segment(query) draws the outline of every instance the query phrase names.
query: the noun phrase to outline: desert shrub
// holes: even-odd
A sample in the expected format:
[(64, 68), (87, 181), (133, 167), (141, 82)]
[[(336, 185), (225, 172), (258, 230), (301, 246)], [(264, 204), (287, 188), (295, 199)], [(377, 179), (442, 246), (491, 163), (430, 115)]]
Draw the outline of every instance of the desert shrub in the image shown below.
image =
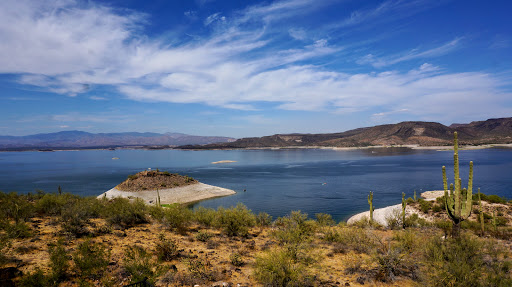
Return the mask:
[(378, 263), (377, 264), (377, 268), (376, 279), (381, 281), (386, 282), (394, 281), (397, 276), (408, 275), (413, 278), (417, 278), (415, 273), (418, 266), (409, 262), (404, 255), (400, 247), (393, 245), (382, 243), (381, 246), (373, 256), (374, 262)]
[(188, 273), (192, 279), (195, 279), (195, 282), (201, 282), (203, 283), (209, 281), (217, 281), (222, 279), (223, 277), (220, 272), (212, 268), (211, 264), (207, 261), (199, 258), (193, 259), (193, 258), (186, 261)]
[(419, 199), (418, 201), (420, 205), (420, 210), (424, 213), (428, 213), (428, 212), (432, 207), (433, 203), (431, 201), (427, 201), (422, 199)]
[(444, 210), (444, 205), (434, 204), (432, 208), (432, 210), (435, 214), (436, 213), (440, 212)]
[(206, 242), (215, 235), (206, 231), (204, 231), (200, 230), (196, 235), (196, 239), (202, 242)]
[(254, 270), (254, 276), (258, 282), (265, 286), (274, 286), (278, 287), (283, 286), (314, 286), (313, 277), (308, 272), (306, 267), (303, 263), (295, 261), (286, 249), (277, 249), (275, 250), (271, 250), (256, 258)]
[(49, 266), (51, 269), (51, 275), (53, 282), (57, 283), (63, 281), (66, 277), (69, 266), (69, 262), (70, 258), (67, 253), (61, 241), (59, 241), (55, 244), (49, 244), (49, 249), (48, 250), (50, 257), (50, 262)]
[(35, 207), (37, 212), (42, 215), (51, 216), (60, 215), (63, 208), (69, 204), (69, 202), (77, 200), (78, 196), (67, 193), (60, 195), (59, 194), (47, 193), (41, 199), (36, 202)]
[[(488, 248), (479, 240), (473, 237), (463, 234), (460, 239), (456, 239), (450, 238), (443, 240), (439, 237), (434, 237), (426, 244), (425, 255), (429, 270), (427, 273), (427, 281), (432, 286), (508, 286), (512, 281), (509, 274), (507, 274), (508, 270), (503, 269), (503, 261), (497, 260), (488, 261), (484, 258), (490, 258), (499, 259), (501, 253), (489, 254)], [(498, 280), (493, 284), (489, 285), (489, 280)]]
[(378, 245), (378, 241), (376, 236), (369, 230), (353, 227), (347, 227), (343, 228), (337, 229), (332, 229), (326, 232), (324, 238), (325, 241), (329, 242), (342, 244), (346, 250), (353, 250), (360, 253), (367, 253), (374, 249)]
[(17, 286), (26, 287), (44, 287), (55, 286), (49, 277), (49, 276), (45, 275), (41, 269), (37, 267), (33, 272), (26, 273), (26, 274), (22, 276)]
[(388, 228), (393, 230), (394, 229), (402, 228), (403, 227), (402, 218), (402, 211), (400, 208), (396, 208), (392, 210), (392, 212), (388, 215), (386, 216), (385, 220)]
[(278, 240), (282, 244), (294, 244), (303, 242), (308, 241), (311, 235), (313, 235), (316, 229), (316, 222), (312, 220), (308, 220), (307, 216), (308, 215), (299, 211), (292, 211), (290, 215), (283, 217), (278, 218), (275, 222), (276, 229), (273, 231), (272, 236)]
[(185, 230), (190, 223), (192, 218), (192, 214), (190, 210), (186, 207), (182, 205), (178, 204), (173, 204), (168, 207), (164, 208), (164, 215), (162, 221), (164, 224), (170, 228), (175, 229), (181, 232)]
[(159, 238), (159, 242), (157, 242), (156, 246), (156, 250), (155, 252), (157, 256), (160, 261), (170, 261), (178, 257), (179, 256), (179, 252), (177, 243), (174, 240), (165, 238), (165, 234), (160, 234)]
[(213, 226), (217, 216), (217, 211), (211, 208), (207, 208), (200, 206), (194, 210), (193, 217), (196, 222), (204, 226), (208, 227)]
[(0, 192), (0, 218), (5, 220), (12, 219), (17, 223), (21, 221), (26, 221), (30, 218), (34, 216), (35, 211), (34, 207), (26, 198), (26, 196), (22, 196), (12, 192), (8, 194)]
[(399, 231), (394, 233), (393, 235), (393, 239), (397, 242), (396, 246), (401, 250), (410, 253), (411, 253), (418, 248), (418, 244), (420, 244), (420, 240), (418, 240), (418, 235), (417, 237), (416, 232), (409, 229), (401, 231)]
[(336, 224), (337, 223), (333, 220), (331, 215), (330, 214), (320, 213), (316, 213), (315, 216), (317, 223), (321, 226), (332, 226)]
[(256, 216), (255, 221), (256, 219), (256, 225), (262, 227), (269, 226), (272, 222), (272, 215), (271, 217), (268, 213), (262, 212), (261, 212)]
[(77, 270), (77, 272), (80, 276), (82, 278), (99, 279), (107, 266), (109, 262), (110, 254), (103, 245), (94, 242), (90, 240), (87, 240), (78, 245), (77, 250), (73, 254), (73, 261)]
[(124, 198), (114, 198), (105, 204), (105, 207), (103, 213), (108, 223), (117, 227), (125, 228), (133, 226), (138, 224), (147, 222), (147, 207), (143, 201), (138, 199), (131, 203), (128, 199)]
[[(507, 204), (507, 200), (505, 197), (501, 197), (497, 195), (488, 195), (481, 193), (481, 199), (482, 201), (486, 201), (490, 203), (496, 203)], [(478, 201), (478, 195), (479, 194), (475, 193), (471, 196), (474, 201)]]
[(410, 197), (406, 199), (406, 203), (409, 205), (415, 203), (414, 199)]
[(507, 218), (503, 216), (496, 216), (495, 220), (496, 226), (506, 226), (508, 221), (507, 222)]
[(405, 227), (418, 227), (429, 226), (429, 223), (423, 218), (421, 218), (417, 215), (419, 214), (414, 213), (407, 217), (406, 216), (405, 223)]
[(11, 239), (20, 238), (27, 238), (31, 236), (32, 236), (32, 231), (25, 221), (21, 221), (20, 222), (6, 223), (5, 223), (3, 228), (5, 231), (8, 238), (13, 238)]
[(128, 175), (127, 179), (132, 180), (134, 180), (138, 178), (139, 177), (135, 174), (131, 174), (133, 175)]
[(125, 256), (123, 266), (127, 273), (131, 275), (131, 281), (134, 282), (140, 281), (147, 277), (150, 282), (152, 282), (156, 274), (153, 270), (151, 260), (151, 254), (146, 251), (143, 247), (135, 245), (136, 246), (130, 246), (125, 249)]
[(148, 207), (148, 213), (151, 217), (153, 219), (158, 221), (162, 221), (164, 217), (165, 211), (161, 206), (151, 205), (149, 206)]
[(244, 237), (248, 235), (249, 228), (255, 226), (255, 217), (253, 213), (243, 204), (239, 203), (236, 207), (232, 207), (227, 209), (219, 208), (217, 212), (218, 214), (216, 222), (216, 226), (223, 229), (225, 233), (229, 236), (240, 236)]
[(243, 266), (245, 262), (244, 261), (242, 255), (238, 252), (233, 252), (230, 256), (230, 261), (233, 266), (237, 266), (238, 267)]
[(6, 249), (12, 246), (9, 238), (5, 236), (0, 236), (0, 267), (9, 262), (9, 258), (6, 254)]

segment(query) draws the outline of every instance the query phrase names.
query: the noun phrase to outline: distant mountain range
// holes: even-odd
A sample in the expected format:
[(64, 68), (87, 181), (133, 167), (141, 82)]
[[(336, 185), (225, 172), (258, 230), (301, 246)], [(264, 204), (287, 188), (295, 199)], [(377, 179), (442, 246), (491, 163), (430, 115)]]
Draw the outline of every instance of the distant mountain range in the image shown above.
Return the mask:
[(277, 147), (312, 146), (339, 147), (356, 147), (390, 145), (409, 145), (434, 146), (453, 145), (453, 132), (457, 130), (460, 144), (468, 145), (495, 144), (512, 143), (512, 118), (500, 118), (483, 121), (472, 122), (468, 124), (453, 124), (449, 126), (434, 122), (427, 122), (411, 121), (356, 129), (338, 133), (322, 134), (278, 134), (270, 136), (238, 139), (232, 142), (194, 146), (189, 145), (178, 147), (184, 149), (223, 149)]
[(163, 134), (155, 133), (140, 133), (136, 132), (116, 133), (91, 133), (80, 131), (61, 131), (63, 132), (30, 135), (26, 136), (0, 136), (0, 150), (24, 150), (71, 149), (104, 148), (127, 147), (137, 147), (160, 148), (171, 147), (183, 145), (201, 145), (215, 143), (220, 143), (234, 141), (234, 138), (213, 136), (197, 136), (178, 133), (167, 133)]

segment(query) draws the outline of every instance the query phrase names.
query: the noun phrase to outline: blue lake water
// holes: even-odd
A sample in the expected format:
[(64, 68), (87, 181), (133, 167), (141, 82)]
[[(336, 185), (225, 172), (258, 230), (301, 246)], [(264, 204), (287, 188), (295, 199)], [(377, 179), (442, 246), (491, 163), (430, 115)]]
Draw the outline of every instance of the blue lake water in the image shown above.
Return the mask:
[[(339, 151), (317, 149), (198, 151), (164, 150), (105, 150), (38, 152), (0, 152), (0, 190), (7, 192), (14, 191), (25, 193), (38, 189), (54, 193), (60, 185), (64, 191), (86, 196), (98, 195), (120, 183), (129, 175), (148, 168), (165, 170), (191, 176), (205, 183), (235, 190), (237, 195), (204, 201), (197, 204), (206, 207), (231, 206), (241, 202), (255, 212), (265, 211), (275, 217), (286, 215), (292, 210), (301, 210), (312, 216), (316, 213), (328, 213), (338, 220), (343, 220), (355, 213), (368, 209), (367, 197), (369, 190), (374, 191), (374, 204), (377, 208), (400, 202), (402, 191), (412, 198), (413, 190), (421, 191), (442, 189), (441, 165), (447, 165), (449, 180), (453, 183), (453, 153), (449, 151), (415, 150), (391, 148), (385, 149)], [(469, 160), (474, 160), (474, 188), (480, 187), (483, 193), (512, 197), (512, 149), (487, 149), (460, 152), (461, 164), (461, 176), (467, 181)], [(231, 159), (238, 162), (214, 165), (210, 162)]]

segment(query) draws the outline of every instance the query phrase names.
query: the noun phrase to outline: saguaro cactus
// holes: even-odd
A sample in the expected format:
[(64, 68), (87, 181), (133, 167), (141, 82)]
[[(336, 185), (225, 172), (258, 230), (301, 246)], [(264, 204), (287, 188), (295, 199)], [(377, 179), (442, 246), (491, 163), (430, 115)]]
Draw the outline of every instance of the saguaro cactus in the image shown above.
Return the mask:
[(406, 207), (407, 203), (405, 199), (405, 193), (402, 192), (402, 225), (404, 229), (405, 227), (405, 221), (406, 211)]
[(371, 190), (370, 193), (368, 196), (368, 201), (370, 208), (370, 223), (373, 222), (373, 210), (374, 212), (373, 203), (373, 193)]
[(484, 217), (483, 212), (482, 204), (481, 199), (480, 188), (478, 188), (478, 193), (479, 211), (479, 216), (481, 228), (481, 234), (484, 235), (485, 231)]
[(454, 132), (454, 183), (450, 184), (450, 192), (448, 195), (448, 189), (446, 173), (446, 167), (442, 166), (443, 179), (445, 206), (449, 216), (453, 223), (452, 232), (452, 236), (458, 238), (460, 235), (460, 223), (470, 216), (472, 209), (472, 192), (473, 170), (473, 161), (470, 162), (470, 166), (468, 184), (468, 188), (462, 188), (461, 180), (459, 172), (458, 142), (457, 132)]
[(413, 196), (414, 202), (417, 202), (417, 199), (416, 190), (414, 190), (414, 198)]

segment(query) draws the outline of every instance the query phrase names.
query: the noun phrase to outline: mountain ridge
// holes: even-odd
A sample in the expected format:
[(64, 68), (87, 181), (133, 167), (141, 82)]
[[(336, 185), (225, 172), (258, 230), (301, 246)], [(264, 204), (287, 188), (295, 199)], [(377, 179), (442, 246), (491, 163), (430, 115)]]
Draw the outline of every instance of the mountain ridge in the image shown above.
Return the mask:
[(179, 133), (167, 133), (163, 134), (146, 132), (147, 133), (134, 132), (112, 133), (92, 133), (81, 131), (73, 130), (53, 133), (44, 133), (22, 136), (0, 136), (0, 149), (5, 151), (14, 150), (62, 149), (69, 149), (76, 148), (80, 149), (95, 148), (104, 148), (127, 147), (139, 146), (146, 147), (171, 147), (190, 144), (195, 145), (211, 144), (212, 143), (233, 141), (234, 139), (229, 137), (213, 136), (198, 136)]
[(293, 133), (289, 134), (276, 134), (271, 136), (244, 138), (232, 142), (217, 144), (211, 144), (200, 146), (192, 146), (192, 145), (177, 147), (183, 149), (222, 149), (292, 147), (307, 146), (334, 147), (355, 147), (401, 145), (436, 146), (447, 146), (453, 144), (453, 132), (457, 131), (460, 144), (465, 145), (500, 144), (512, 143), (512, 118), (499, 118), (472, 122), (468, 124), (453, 124), (448, 126), (435, 122), (407, 121), (394, 124), (388, 124), (359, 128), (338, 133), (308, 134)]

